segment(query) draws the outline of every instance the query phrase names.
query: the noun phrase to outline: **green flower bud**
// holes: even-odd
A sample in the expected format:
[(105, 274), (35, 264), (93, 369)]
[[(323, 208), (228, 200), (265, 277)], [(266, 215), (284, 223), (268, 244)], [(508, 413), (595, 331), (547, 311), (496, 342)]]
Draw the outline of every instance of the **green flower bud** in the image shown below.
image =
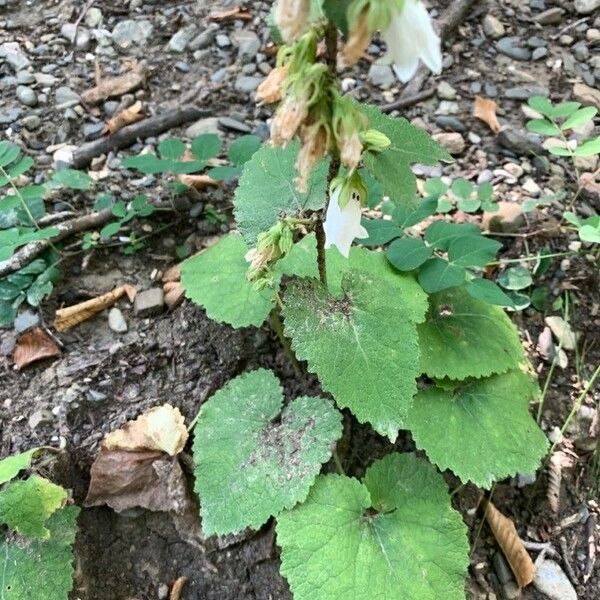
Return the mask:
[(390, 146), (391, 142), (387, 136), (381, 132), (375, 129), (368, 129), (360, 134), (361, 139), (366, 149), (375, 152), (379, 152)]

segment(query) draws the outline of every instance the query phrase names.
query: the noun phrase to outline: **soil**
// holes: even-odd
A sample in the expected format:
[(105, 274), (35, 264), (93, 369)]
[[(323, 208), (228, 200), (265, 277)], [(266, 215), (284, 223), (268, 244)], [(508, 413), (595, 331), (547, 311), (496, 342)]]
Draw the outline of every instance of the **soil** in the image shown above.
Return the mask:
[[(49, 475), (72, 491), (74, 501), (81, 506), (86, 494), (90, 467), (103, 436), (153, 406), (167, 402), (179, 408), (189, 423), (209, 395), (234, 376), (259, 366), (273, 369), (283, 382), (287, 397), (319, 392), (318, 383), (309, 373), (299, 378), (269, 326), (236, 330), (210, 321), (201, 309), (186, 302), (175, 311), (148, 318), (136, 318), (126, 299), (118, 303), (129, 324), (129, 332), (116, 335), (103, 314), (57, 337), (65, 348), (61, 357), (16, 372), (10, 356), (18, 335), (12, 330), (0, 331), (0, 457), (42, 444), (64, 447)], [(189, 530), (185, 536), (169, 514), (140, 511), (120, 515), (107, 508), (83, 508), (75, 550), (77, 566), (73, 600), (154, 600), (168, 597), (168, 586), (181, 576), (188, 577), (181, 600), (286, 600), (292, 597), (280, 572), (272, 522), (259, 531), (224, 539), (203, 539)], [(457, 115), (478, 138), (443, 174), (469, 177), (482, 170), (499, 168), (508, 162), (525, 165), (541, 187), (551, 186), (555, 172), (535, 168), (526, 153), (500, 145), (486, 126), (470, 117), (476, 81), (498, 88), (501, 122), (522, 131), (525, 119), (519, 108), (523, 102), (504, 98), (505, 90), (516, 85), (546, 85), (555, 101), (568, 97), (583, 73), (554, 72), (546, 61), (517, 62), (496, 53), (494, 41), (482, 35), (481, 22), (486, 13), (501, 18), (509, 35), (544, 37), (554, 60), (571, 51), (556, 40), (563, 28), (581, 18), (567, 2), (566, 13), (557, 24), (541, 27), (531, 19), (539, 10), (519, 1), (479, 1), (445, 47), (449, 64), (437, 81), (448, 81), (459, 91)], [(144, 57), (152, 72), (146, 89), (138, 93), (155, 113), (177, 106), (183, 96), (213, 110), (215, 117), (233, 117), (263, 136), (270, 109), (255, 107), (250, 96), (234, 89), (234, 80), (241, 68), (232, 49), (212, 47), (201, 58), (163, 51), (172, 34), (191, 21), (205, 27), (207, 14), (217, 8), (205, 0), (172, 2), (96, 2), (110, 30), (121, 20), (149, 18), (156, 27)], [(564, 473), (559, 514), (552, 513), (546, 499), (546, 474), (524, 484), (516, 479), (498, 483), (493, 492), (494, 505), (513, 519), (523, 539), (554, 544), (564, 569), (568, 562), (576, 573), (578, 598), (594, 600), (600, 588), (600, 566), (583, 585), (581, 574), (587, 557), (586, 518), (599, 515), (593, 446), (578, 447), (578, 440), (590, 432), (571, 431), (577, 465)], [(125, 257), (119, 247), (99, 248), (86, 255), (74, 253), (61, 264), (63, 276), (52, 298), (41, 307), (43, 321), (51, 325), (56, 308), (130, 282), (140, 289), (154, 286), (160, 272), (176, 262), (175, 247), (186, 242), (195, 252), (229, 227), (205, 215), (200, 222), (183, 208), (159, 235), (150, 236), (146, 249)], [(586, 380), (600, 362), (600, 320), (598, 316), (598, 270), (593, 261), (583, 255), (566, 261), (553, 260), (547, 273), (535, 283), (547, 286), (553, 296), (571, 292), (571, 325), (580, 334), (579, 353), (569, 352), (569, 366), (554, 371), (542, 414), (542, 427), (547, 433), (562, 426)], [(468, 587), (471, 598), (507, 598), (493, 565), (497, 546), (475, 509), (480, 491), (466, 485), (453, 496), (455, 507), (463, 513), (473, 547)], [(1, 1), (9, 27), (0, 32), (0, 41), (31, 40), (34, 45), (45, 34), (57, 35), (62, 24), (76, 20), (83, 3), (46, 1), (34, 10), (27, 2)], [(554, 204), (530, 216), (517, 237), (505, 236), (504, 258), (534, 255), (541, 247), (563, 253), (572, 239), (565, 232), (549, 233), (560, 214), (560, 206)], [(85, 115), (70, 121), (63, 118), (63, 111), (50, 103), (39, 130), (33, 134), (17, 127), (7, 133), (25, 144), (33, 155), (49, 157), (45, 148), (56, 143), (82, 144)], [(348, 475), (361, 476), (371, 461), (391, 451), (390, 444), (345, 414), (346, 446), (340, 449)], [(60, 62), (60, 78), (80, 92), (93, 85), (93, 61), (80, 51), (66, 61), (70, 50), (66, 42), (33, 59), (36, 72), (50, 61)], [(536, 352), (536, 341), (544, 326), (543, 313), (528, 309), (513, 316), (543, 386), (550, 365)], [(355, 80), (354, 94), (375, 104), (385, 104), (399, 89), (384, 90), (367, 80), (368, 62), (342, 75)], [(269, 2), (248, 3), (253, 22), (225, 21), (219, 29), (230, 36), (236, 29), (249, 28), (266, 41), (264, 18)], [(129, 174), (107, 179), (113, 189), (130, 198), (143, 185), (166, 197), (163, 182), (150, 178), (137, 179)], [(407, 118), (420, 117), (430, 131), (439, 132), (433, 113), (440, 102), (433, 98), (408, 109)], [(231, 187), (202, 194), (201, 202), (228, 216), (233, 192)], [(113, 56), (95, 55), (108, 74), (129, 58), (143, 58), (138, 51)], [(503, 199), (522, 201), (524, 190), (496, 178)], [(82, 193), (68, 199), (78, 211), (91, 206), (94, 197)], [(569, 28), (568, 34), (585, 40), (585, 28), (593, 25), (593, 15), (582, 26)], [(409, 434), (400, 436), (394, 447), (403, 451), (414, 449)], [(547, 598), (529, 586), (520, 597), (527, 600)], [(592, 389), (584, 405), (595, 410), (600, 394)], [(166, 224), (162, 217), (146, 220), (155, 233)], [(17, 102), (9, 97), (0, 101), (0, 113)], [(211, 81), (211, 75), (224, 68), (224, 80)], [(446, 473), (450, 488), (459, 488), (458, 480)], [(566, 519), (580, 513), (584, 516), (565, 527)], [(229, 140), (240, 134), (229, 129), (222, 134)], [(572, 176), (566, 171), (565, 186), (572, 186)], [(185, 136), (185, 127), (168, 133)], [(185, 60), (189, 71), (174, 67)], [(438, 2), (440, 12), (449, 3)], [(220, 4), (230, 9), (235, 1)]]

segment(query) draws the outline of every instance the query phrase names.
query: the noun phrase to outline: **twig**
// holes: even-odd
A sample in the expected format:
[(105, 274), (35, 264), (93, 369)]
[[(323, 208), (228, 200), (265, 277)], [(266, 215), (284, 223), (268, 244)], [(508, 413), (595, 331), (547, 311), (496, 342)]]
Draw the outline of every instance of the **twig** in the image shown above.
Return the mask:
[(123, 128), (113, 135), (89, 142), (79, 147), (73, 154), (73, 163), (75, 168), (82, 168), (88, 165), (97, 156), (128, 147), (135, 143), (138, 139), (142, 139), (159, 134), (184, 124), (210, 115), (211, 111), (193, 106), (189, 106), (166, 112), (160, 115), (153, 116)]
[(559, 39), (563, 34), (572, 29), (587, 21), (589, 17), (584, 17), (574, 22), (570, 23), (565, 26), (554, 35), (549, 36), (552, 41), (553, 40)]
[(565, 537), (561, 537), (559, 540), (559, 544), (566, 573), (569, 578), (574, 585), (578, 585), (579, 582), (577, 577), (568, 557), (569, 553)]
[(170, 596), (170, 600), (180, 600), (183, 588), (188, 581), (188, 577), (182, 576), (177, 579), (174, 584), (171, 591)]
[(73, 37), (72, 41), (74, 44), (77, 37), (78, 29), (81, 22), (90, 8), (91, 8), (95, 1), (96, 0), (88, 0), (88, 1), (79, 15), (77, 19), (74, 24)]
[(60, 222), (64, 221), (69, 218), (76, 215), (75, 211), (69, 210), (50, 214), (48, 214), (40, 218), (37, 222), (40, 227), (45, 227)]
[(595, 538), (596, 520), (594, 515), (590, 514), (585, 524), (585, 529), (587, 553), (583, 575), (583, 582), (586, 583), (590, 578), (593, 572), (596, 558), (596, 545)]
[(391, 103), (381, 106), (380, 108), (385, 114), (396, 110), (407, 108), (431, 97), (435, 94), (435, 88), (429, 88), (409, 97), (401, 97), (397, 100)]

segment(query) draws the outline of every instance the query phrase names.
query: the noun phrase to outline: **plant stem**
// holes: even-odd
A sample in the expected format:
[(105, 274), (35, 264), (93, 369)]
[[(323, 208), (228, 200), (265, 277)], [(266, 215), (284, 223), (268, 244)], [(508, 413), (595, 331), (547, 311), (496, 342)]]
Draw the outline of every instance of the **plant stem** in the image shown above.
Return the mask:
[[(298, 378), (302, 378), (302, 370), (298, 361), (291, 347), (289, 339), (285, 336), (282, 322), (280, 314), (280, 308), (277, 307), (272, 310), (270, 315), (271, 325), (290, 359), (295, 373)], [(278, 301), (280, 307), (282, 306), (280, 298)]]
[(320, 217), (315, 225), (315, 229), (317, 245), (317, 259), (320, 282), (327, 288), (327, 267), (326, 262), (325, 239), (325, 235), (322, 216)]
[(342, 475), (346, 475), (342, 464), (337, 451), (337, 448), (333, 448), (332, 456), (334, 460), (338, 474)]

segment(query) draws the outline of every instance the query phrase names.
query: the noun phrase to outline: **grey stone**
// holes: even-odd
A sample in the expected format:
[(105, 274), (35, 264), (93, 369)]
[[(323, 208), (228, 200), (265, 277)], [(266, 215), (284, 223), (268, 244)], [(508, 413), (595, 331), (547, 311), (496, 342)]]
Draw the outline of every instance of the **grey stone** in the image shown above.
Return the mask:
[(250, 133), (252, 128), (236, 119), (229, 117), (222, 117), (218, 119), (219, 125), (224, 128), (236, 131), (243, 133)]
[(589, 50), (586, 43), (582, 41), (576, 44), (572, 47), (572, 51), (577, 59), (582, 62), (586, 61), (589, 57)]
[(543, 47), (547, 46), (547, 42), (545, 39), (535, 36), (533, 36), (527, 40), (527, 45), (531, 48), (536, 48)]
[(89, 400), (93, 402), (101, 402), (107, 399), (107, 395), (104, 393), (93, 389), (89, 389), (86, 393), (88, 400)]
[(249, 62), (254, 60), (262, 45), (260, 40), (257, 34), (250, 30), (241, 29), (233, 33), (232, 36), (234, 42), (238, 47), (238, 58), (243, 62)]
[(164, 293), (162, 288), (151, 288), (151, 289), (136, 293), (134, 304), (134, 312), (137, 317), (145, 317), (158, 314), (164, 310)]
[(27, 330), (37, 326), (40, 324), (40, 319), (39, 314), (34, 312), (30, 310), (24, 310), (19, 313), (14, 322), (14, 328), (17, 333), (22, 333)]
[(466, 132), (466, 127), (458, 118), (450, 116), (445, 116), (441, 115), (443, 116), (438, 116), (435, 120), (436, 125), (442, 129), (448, 131), (452, 131), (462, 133)]
[(548, 52), (547, 48), (543, 47), (539, 47), (535, 49), (534, 49), (532, 53), (532, 60), (536, 61), (541, 59), (547, 56)]
[(65, 23), (61, 28), (60, 32), (62, 36), (78, 49), (85, 51), (89, 48), (91, 39), (89, 31), (87, 29), (80, 26), (76, 27), (74, 23)]
[(505, 97), (510, 99), (521, 100), (526, 100), (532, 96), (536, 96), (539, 95), (547, 97), (549, 96), (549, 89), (541, 86), (531, 86), (519, 86), (508, 88), (505, 92)]
[(549, 560), (544, 560), (536, 569), (533, 584), (538, 590), (544, 594), (551, 600), (577, 600), (577, 594), (569, 580), (561, 568), (556, 562)]
[(108, 322), (110, 329), (118, 333), (125, 333), (128, 329), (127, 323), (120, 309), (114, 307), (109, 311), (108, 318)]
[(217, 46), (221, 48), (225, 48), (231, 46), (231, 41), (229, 37), (226, 35), (221, 33), (216, 35), (216, 42)]
[(492, 560), (495, 572), (501, 585), (505, 584), (513, 579), (510, 569), (502, 553), (500, 552), (495, 552)]
[(121, 49), (127, 49), (132, 47), (145, 45), (153, 31), (153, 24), (148, 20), (126, 20), (118, 23), (114, 28), (112, 32), (112, 38), (114, 43)]
[(197, 25), (193, 23), (182, 28), (172, 36), (168, 44), (168, 51), (180, 53), (184, 52), (188, 45), (196, 35), (198, 30)]
[(7, 125), (17, 121), (21, 114), (22, 110), (19, 108), (11, 108), (5, 112), (0, 114), (0, 124)]
[(0, 45), (0, 58), (3, 58), (13, 69), (15, 73), (29, 66), (30, 65), (30, 61), (22, 51), (20, 45), (16, 42), (7, 42)]
[(197, 35), (190, 41), (188, 45), (188, 49), (192, 51), (201, 50), (207, 48), (214, 42), (216, 34), (219, 28), (216, 24), (213, 24), (201, 32)]
[(120, 105), (120, 101), (109, 100), (105, 102), (104, 101), (103, 108), (104, 111), (107, 116), (111, 116), (115, 114)]
[(492, 39), (496, 39), (502, 37), (505, 33), (505, 27), (497, 18), (490, 14), (489, 14), (484, 17), (483, 22), (483, 29), (486, 35)]
[(496, 43), (496, 47), (499, 52), (515, 60), (523, 61), (527, 61), (531, 59), (531, 52), (528, 48), (523, 46), (523, 41), (518, 37), (503, 37)]
[(56, 89), (55, 94), (55, 101), (57, 105), (57, 108), (66, 108), (74, 106), (78, 104), (80, 100), (79, 94), (78, 94), (68, 86), (61, 86)]
[(194, 138), (200, 135), (212, 133), (213, 134), (221, 134), (218, 125), (219, 119), (215, 117), (208, 117), (200, 120), (194, 123), (187, 128), (185, 134), (190, 138)]
[(183, 61), (179, 61), (174, 64), (175, 68), (179, 71), (183, 73), (189, 73), (191, 69), (189, 64)]
[(29, 85), (36, 82), (35, 76), (28, 71), (22, 70), (17, 73), (16, 79), (18, 84), (23, 85)]
[(466, 144), (464, 139), (460, 133), (456, 132), (444, 132), (442, 133), (434, 134), (433, 138), (445, 148), (450, 154), (455, 155), (460, 154), (464, 151)]
[(254, 63), (248, 63), (243, 65), (242, 69), (242, 73), (245, 75), (250, 75), (254, 74), (257, 70), (257, 65)]
[(564, 10), (558, 7), (554, 7), (546, 10), (539, 14), (534, 17), (534, 20), (542, 25), (555, 25), (561, 23), (563, 18)]
[(32, 131), (36, 129), (40, 126), (41, 122), (41, 118), (36, 115), (29, 115), (21, 119), (21, 123), (28, 131)]
[(600, 7), (600, 0), (575, 0), (574, 5), (576, 12), (580, 14), (589, 14)]
[(29, 87), (21, 85), (17, 87), (16, 94), (19, 101), (23, 104), (31, 107), (36, 106), (38, 102), (38, 98), (36, 92)]
[(39, 85), (42, 87), (51, 87), (56, 83), (57, 79), (53, 75), (45, 73), (34, 73), (34, 76), (37, 83)]
[(99, 8), (91, 6), (87, 11), (85, 15), (84, 20), (87, 26), (91, 28), (95, 28), (100, 26), (103, 22), (103, 16), (102, 12)]
[(36, 410), (28, 419), (28, 424), (31, 429), (36, 429), (39, 425), (51, 422), (52, 418), (51, 413), (46, 410)]
[(443, 81), (438, 84), (436, 92), (439, 98), (443, 100), (454, 100), (457, 95), (456, 89), (451, 86), (447, 81)]
[(387, 65), (372, 64), (369, 69), (368, 76), (372, 83), (377, 86), (384, 88), (388, 88), (392, 86), (396, 83), (396, 77), (391, 67)]
[(227, 78), (228, 74), (228, 70), (227, 69), (223, 67), (223, 68), (217, 70), (213, 73), (211, 74), (210, 78), (212, 82), (216, 83), (224, 81)]
[(499, 132), (496, 139), (501, 146), (513, 152), (517, 155), (538, 154), (544, 153), (541, 143), (537, 137), (523, 133), (514, 129), (506, 128)]
[(600, 89), (597, 89), (582, 83), (576, 83), (573, 89), (573, 93), (574, 99), (585, 105), (591, 105), (597, 107), (600, 111)]
[(247, 76), (239, 76), (234, 85), (235, 89), (240, 92), (245, 93), (250, 93), (256, 90), (264, 78), (263, 77)]
[(86, 140), (90, 140), (98, 138), (104, 130), (104, 123), (100, 122), (95, 123), (88, 123), (84, 124), (83, 131), (84, 136)]

